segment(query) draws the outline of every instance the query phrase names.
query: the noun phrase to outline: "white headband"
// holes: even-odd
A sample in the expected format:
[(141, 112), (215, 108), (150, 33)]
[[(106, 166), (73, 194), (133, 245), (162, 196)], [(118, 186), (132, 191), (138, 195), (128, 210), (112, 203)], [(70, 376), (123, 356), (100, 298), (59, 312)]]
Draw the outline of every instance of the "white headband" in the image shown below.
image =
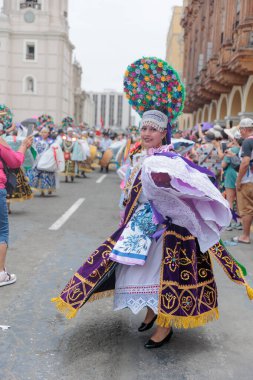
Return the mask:
[(150, 126), (156, 129), (161, 132), (165, 131), (167, 128), (168, 122), (168, 118), (165, 114), (160, 111), (156, 110), (150, 110), (145, 112), (144, 111), (141, 123), (141, 128), (144, 126)]

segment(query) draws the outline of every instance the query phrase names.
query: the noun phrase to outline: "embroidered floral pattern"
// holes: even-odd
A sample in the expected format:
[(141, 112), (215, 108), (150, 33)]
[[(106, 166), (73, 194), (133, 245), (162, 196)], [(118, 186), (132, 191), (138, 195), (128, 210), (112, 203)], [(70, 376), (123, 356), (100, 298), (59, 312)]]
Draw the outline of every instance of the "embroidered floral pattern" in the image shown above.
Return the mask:
[(138, 206), (119, 239), (112, 251), (110, 255), (110, 259), (117, 262), (124, 264), (131, 265), (137, 265), (135, 264), (144, 265), (152, 241), (151, 236), (156, 232), (157, 226), (153, 220), (153, 215), (151, 207), (149, 202), (138, 205)]
[(150, 236), (156, 232), (157, 226), (154, 224), (152, 216), (152, 211), (151, 207), (149, 203), (145, 203), (143, 208), (136, 212), (133, 216), (131, 220), (131, 227), (134, 232), (136, 228), (138, 228), (142, 231), (143, 235), (148, 235)]

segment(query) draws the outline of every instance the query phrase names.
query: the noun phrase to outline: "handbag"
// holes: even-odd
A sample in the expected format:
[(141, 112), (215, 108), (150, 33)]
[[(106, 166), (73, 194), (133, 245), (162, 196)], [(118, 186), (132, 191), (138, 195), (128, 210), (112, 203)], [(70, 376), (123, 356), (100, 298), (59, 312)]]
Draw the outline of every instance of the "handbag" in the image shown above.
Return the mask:
[(237, 171), (239, 171), (240, 164), (241, 162), (240, 158), (236, 155), (237, 156), (230, 157), (230, 163), (231, 167)]
[(1, 158), (1, 160), (3, 164), (3, 169), (6, 176), (6, 181), (5, 188), (7, 192), (8, 195), (12, 195), (17, 184), (17, 177), (18, 169), (11, 169), (6, 165), (5, 161)]
[(64, 152), (64, 158), (66, 161), (71, 159), (71, 157), (70, 152)]

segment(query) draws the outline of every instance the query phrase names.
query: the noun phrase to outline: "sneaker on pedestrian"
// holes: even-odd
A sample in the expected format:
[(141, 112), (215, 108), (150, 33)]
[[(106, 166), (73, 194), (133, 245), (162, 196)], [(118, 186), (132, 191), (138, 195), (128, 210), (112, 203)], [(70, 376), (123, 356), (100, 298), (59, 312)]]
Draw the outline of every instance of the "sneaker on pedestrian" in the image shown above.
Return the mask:
[(238, 222), (238, 224), (237, 222), (234, 226), (235, 229), (239, 230), (243, 230), (243, 228), (242, 224)]
[(16, 275), (14, 274), (9, 274), (9, 273), (5, 271), (1, 271), (3, 272), (0, 272), (0, 287), (7, 285), (8, 285), (12, 284), (16, 282)]
[(228, 227), (227, 226), (225, 230), (228, 231), (232, 231), (233, 229), (232, 225), (231, 223)]

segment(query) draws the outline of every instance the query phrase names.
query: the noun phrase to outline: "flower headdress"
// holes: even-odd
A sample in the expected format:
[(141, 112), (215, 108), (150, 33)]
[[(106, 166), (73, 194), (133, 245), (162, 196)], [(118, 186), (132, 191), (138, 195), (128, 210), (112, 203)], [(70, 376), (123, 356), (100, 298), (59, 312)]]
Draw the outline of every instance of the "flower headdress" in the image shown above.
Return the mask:
[(132, 108), (142, 117), (148, 111), (154, 110), (162, 112), (168, 119), (168, 138), (170, 134), (171, 125), (182, 112), (184, 104), (185, 94), (185, 88), (176, 70), (175, 70), (166, 62), (155, 57), (143, 57), (128, 66), (124, 78), (124, 91)]
[(52, 117), (52, 116), (46, 114), (42, 114), (42, 115), (38, 117), (38, 120), (39, 124), (43, 125), (43, 127), (52, 128), (54, 125), (54, 121)]
[(68, 117), (63, 118), (62, 123), (62, 127), (65, 129), (69, 127), (73, 127), (74, 123), (74, 119), (70, 116), (66, 116)]
[(12, 125), (13, 115), (10, 109), (6, 105), (2, 104), (0, 104), (0, 122), (3, 126), (3, 128), (4, 130), (10, 128)]

